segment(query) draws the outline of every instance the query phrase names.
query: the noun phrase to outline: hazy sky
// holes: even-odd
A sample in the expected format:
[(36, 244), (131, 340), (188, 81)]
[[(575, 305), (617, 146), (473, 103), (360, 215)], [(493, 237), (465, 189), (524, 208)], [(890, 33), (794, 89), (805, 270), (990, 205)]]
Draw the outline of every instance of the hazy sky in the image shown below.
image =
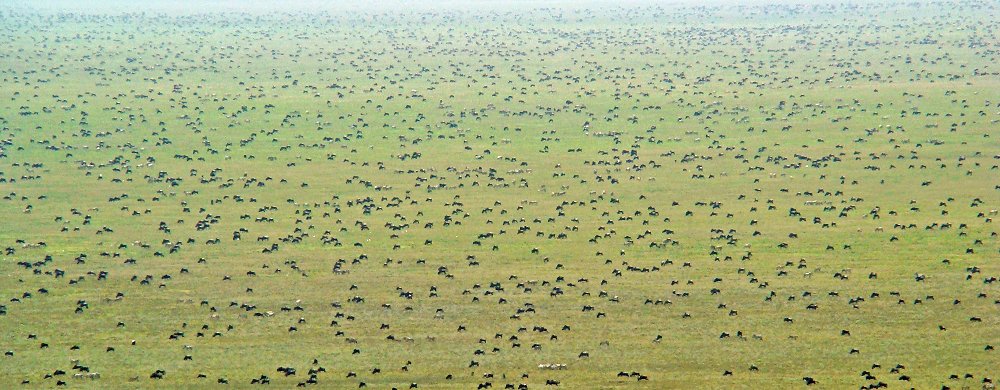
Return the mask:
[[(560, 7), (581, 8), (595, 6), (659, 5), (780, 4), (814, 4), (856, 2), (860, 1), (813, 0), (544, 0), (504, 0), (500, 1), (486, 0), (391, 0), (345, 1), (302, 0), (286, 1), (262, 0), (43, 0), (0, 0), (0, 10), (25, 10), (109, 13), (152, 12), (183, 13), (194, 13), (228, 11), (247, 12), (264, 12), (323, 10), (330, 11), (371, 11), (455, 9), (485, 8), (496, 9), (515, 9), (527, 7)], [(877, 0), (874, 2), (899, 2)]]

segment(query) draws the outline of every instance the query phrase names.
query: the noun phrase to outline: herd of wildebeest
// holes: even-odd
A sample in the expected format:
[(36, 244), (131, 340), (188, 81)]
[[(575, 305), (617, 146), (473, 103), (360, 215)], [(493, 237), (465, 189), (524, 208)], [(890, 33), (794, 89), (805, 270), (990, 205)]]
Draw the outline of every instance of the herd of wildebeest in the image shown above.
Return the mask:
[(991, 389), (1000, 375), (1000, 131), (1000, 3), (990, 1), (820, 2), (678, 4), (636, 3), (409, 4), (355, 9), (211, 9), (79, 7), (70, 12), (27, 2), (0, 3), (0, 351), (0, 387), (132, 388), (255, 387), (536, 389), (540, 388), (890, 388)]

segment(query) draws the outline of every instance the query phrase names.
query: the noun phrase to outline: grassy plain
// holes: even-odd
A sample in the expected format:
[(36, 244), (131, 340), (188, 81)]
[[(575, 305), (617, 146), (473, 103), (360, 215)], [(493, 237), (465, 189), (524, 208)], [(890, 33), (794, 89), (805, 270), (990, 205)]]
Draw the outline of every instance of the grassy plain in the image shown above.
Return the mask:
[[(0, 244), (0, 350), (0, 386), (112, 388), (249, 386), (264, 374), (278, 388), (309, 382), (332, 388), (458, 388), (515, 386), (577, 388), (801, 388), (852, 388), (883, 383), (893, 388), (981, 388), (996, 380), (1000, 363), (1000, 249), (994, 211), (1000, 207), (998, 3), (946, 1), (703, 6), (605, 3), (355, 10), (151, 10), (75, 9), (71, 12), (22, 3), (0, 3)], [(74, 378), (83, 365), (100, 379)], [(566, 370), (539, 369), (555, 362)]]

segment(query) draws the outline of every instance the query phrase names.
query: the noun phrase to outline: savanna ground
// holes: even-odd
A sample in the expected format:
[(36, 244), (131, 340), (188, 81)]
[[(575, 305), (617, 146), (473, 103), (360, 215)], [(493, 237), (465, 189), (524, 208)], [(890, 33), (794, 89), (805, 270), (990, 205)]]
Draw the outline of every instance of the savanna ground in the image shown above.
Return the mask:
[[(0, 387), (170, 388), (245, 387), (265, 379), (277, 387), (377, 388), (621, 388), (984, 388), (1000, 373), (1000, 240), (994, 210), (1000, 208), (1000, 99), (998, 2), (948, 1), (694, 6), (626, 3), (406, 6), (365, 9), (96, 8), (0, 2), (0, 238)], [(565, 364), (562, 370), (539, 369), (539, 364)]]

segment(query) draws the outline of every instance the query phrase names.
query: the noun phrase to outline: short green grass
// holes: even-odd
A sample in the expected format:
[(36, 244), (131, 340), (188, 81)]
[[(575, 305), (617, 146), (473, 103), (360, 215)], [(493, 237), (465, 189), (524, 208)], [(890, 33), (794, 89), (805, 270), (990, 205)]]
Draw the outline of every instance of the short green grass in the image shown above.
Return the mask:
[[(247, 386), (264, 374), (281, 389), (307, 382), (314, 368), (318, 387), (467, 388), (484, 385), (577, 388), (796, 388), (812, 377), (819, 388), (854, 388), (883, 382), (894, 388), (988, 388), (998, 375), (1000, 334), (1000, 251), (994, 211), (1000, 207), (997, 3), (947, 1), (694, 6), (645, 3), (455, 4), (363, 9), (221, 5), (200, 10), (154, 3), (147, 8), (82, 7), (64, 3), (0, 3), (0, 194), (0, 299), (0, 350), (0, 386), (115, 388)], [(74, 361), (101, 377), (75, 379)], [(550, 363), (566, 364), (566, 370), (538, 369)], [(293, 377), (277, 372), (278, 367), (295, 367)]]

